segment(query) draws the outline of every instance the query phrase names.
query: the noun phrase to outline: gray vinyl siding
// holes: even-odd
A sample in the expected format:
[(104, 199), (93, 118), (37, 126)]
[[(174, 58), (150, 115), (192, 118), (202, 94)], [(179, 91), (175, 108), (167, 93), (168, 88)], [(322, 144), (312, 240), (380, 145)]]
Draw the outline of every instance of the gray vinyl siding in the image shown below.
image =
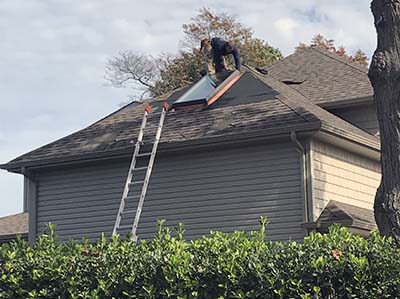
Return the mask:
[(347, 121), (360, 128), (365, 130), (370, 133), (374, 135), (379, 135), (379, 128), (377, 119), (375, 106), (371, 104), (367, 105), (351, 107), (347, 107), (329, 110), (334, 114)]
[[(176, 155), (159, 155), (156, 161), (144, 206), (139, 228), (139, 237), (149, 239), (155, 234), (157, 219), (167, 219), (166, 224), (173, 227), (179, 222), (184, 223), (186, 239), (196, 238), (215, 230), (230, 232), (234, 230), (258, 230), (259, 216), (266, 215), (270, 221), (267, 230), (269, 239), (278, 240), (301, 239), (304, 235), (301, 225), (303, 221), (299, 156), (292, 144), (266, 145), (180, 154)], [(85, 236), (91, 239), (97, 238), (103, 232), (110, 236), (115, 219), (130, 160), (49, 171), (38, 174), (37, 229), (37, 233), (44, 232), (47, 223), (51, 222), (56, 225), (56, 230), (62, 240), (79, 239)], [(135, 209), (137, 201), (127, 205)]]

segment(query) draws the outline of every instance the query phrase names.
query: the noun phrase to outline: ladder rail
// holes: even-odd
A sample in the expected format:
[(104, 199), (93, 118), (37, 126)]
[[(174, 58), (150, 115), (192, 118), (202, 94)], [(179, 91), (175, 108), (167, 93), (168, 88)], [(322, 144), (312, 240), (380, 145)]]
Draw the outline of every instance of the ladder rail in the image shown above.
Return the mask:
[(163, 106), (157, 130), (156, 135), (148, 165), (140, 197), (134, 221), (132, 228), (132, 240), (136, 243), (138, 239), (137, 232), (138, 225), (139, 223), (146, 194), (154, 163), (158, 146), (160, 139), (167, 110), (167, 106)]
[(118, 212), (115, 223), (114, 224), (113, 231), (113, 235), (117, 234), (117, 229), (119, 226), (121, 222), (122, 218), (122, 213), (125, 207), (126, 202), (126, 198), (127, 198), (129, 193), (130, 185), (129, 185), (132, 179), (133, 175), (133, 169), (135, 168), (136, 164), (137, 156), (139, 153), (141, 144), (142, 144), (144, 132), (144, 129), (146, 125), (149, 112), (146, 108), (144, 114), (143, 118), (136, 143), (134, 151), (130, 165), (129, 170), (124, 188), (123, 194), (121, 200)]

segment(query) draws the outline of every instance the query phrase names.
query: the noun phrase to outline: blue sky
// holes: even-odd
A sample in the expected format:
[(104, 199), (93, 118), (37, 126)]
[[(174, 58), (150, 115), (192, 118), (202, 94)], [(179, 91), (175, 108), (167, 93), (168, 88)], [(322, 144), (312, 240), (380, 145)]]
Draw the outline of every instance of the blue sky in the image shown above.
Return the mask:
[[(226, 12), (235, 16), (244, 24), (253, 28), (255, 36), (264, 39), (287, 55), (293, 52), (294, 48), (300, 41), (308, 42), (317, 32), (335, 40), (337, 45), (343, 45), (351, 54), (360, 47), (370, 57), (374, 49), (376, 40), (372, 17), (369, 9), (370, 1), (364, 0), (262, 0), (198, 1), (176, 0), (163, 1), (101, 0), (0, 0), (0, 165), (22, 154), (80, 129), (119, 108), (120, 103), (126, 101), (131, 89), (116, 89), (105, 85), (104, 70), (107, 60), (123, 49), (154, 54), (177, 51), (182, 35), (181, 25), (190, 21), (199, 8), (205, 6), (217, 11)], [(22, 176), (0, 171), (0, 216), (20, 212), (22, 208)]]

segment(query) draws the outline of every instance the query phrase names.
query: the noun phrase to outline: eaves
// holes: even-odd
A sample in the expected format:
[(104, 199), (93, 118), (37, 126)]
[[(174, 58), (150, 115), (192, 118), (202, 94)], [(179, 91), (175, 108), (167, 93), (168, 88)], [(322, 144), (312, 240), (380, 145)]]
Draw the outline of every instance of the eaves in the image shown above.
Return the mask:
[[(235, 144), (249, 142), (255, 142), (261, 140), (285, 138), (289, 139), (288, 134), (293, 131), (310, 135), (321, 128), (321, 124), (318, 120), (317, 122), (311, 122), (293, 127), (293, 125), (256, 131), (252, 132), (236, 134), (231, 134), (205, 137), (176, 142), (161, 142), (158, 149), (160, 153), (179, 151), (185, 151), (194, 147), (198, 150), (212, 146)], [(22, 173), (22, 168), (33, 170), (44, 168), (64, 165), (85, 163), (101, 161), (120, 158), (131, 157), (133, 148), (131, 147), (125, 147), (120, 149), (105, 151), (100, 151), (74, 155), (43, 159), (39, 159), (24, 161), (17, 161), (0, 165), (0, 169), (7, 170), (14, 173)]]

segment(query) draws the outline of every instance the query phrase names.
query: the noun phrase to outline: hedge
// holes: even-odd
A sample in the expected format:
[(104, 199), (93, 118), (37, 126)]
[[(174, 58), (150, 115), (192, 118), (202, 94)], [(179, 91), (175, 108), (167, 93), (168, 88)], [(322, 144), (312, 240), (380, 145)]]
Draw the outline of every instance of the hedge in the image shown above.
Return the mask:
[(58, 242), (51, 226), (47, 234), (41, 235), (32, 248), (22, 239), (0, 247), (0, 298), (224, 298), (400, 298), (400, 251), (391, 238), (382, 237), (375, 231), (366, 239), (352, 234), (345, 227), (333, 226), (327, 234), (314, 233), (304, 239), (303, 243), (265, 241), (265, 218), (259, 232), (236, 232), (229, 234), (214, 232), (209, 236), (189, 242), (184, 240), (182, 225), (174, 234), (160, 223), (158, 233), (152, 241), (144, 241), (136, 245), (130, 241), (114, 237), (108, 240), (103, 236), (94, 244), (87, 241), (66, 243)]

